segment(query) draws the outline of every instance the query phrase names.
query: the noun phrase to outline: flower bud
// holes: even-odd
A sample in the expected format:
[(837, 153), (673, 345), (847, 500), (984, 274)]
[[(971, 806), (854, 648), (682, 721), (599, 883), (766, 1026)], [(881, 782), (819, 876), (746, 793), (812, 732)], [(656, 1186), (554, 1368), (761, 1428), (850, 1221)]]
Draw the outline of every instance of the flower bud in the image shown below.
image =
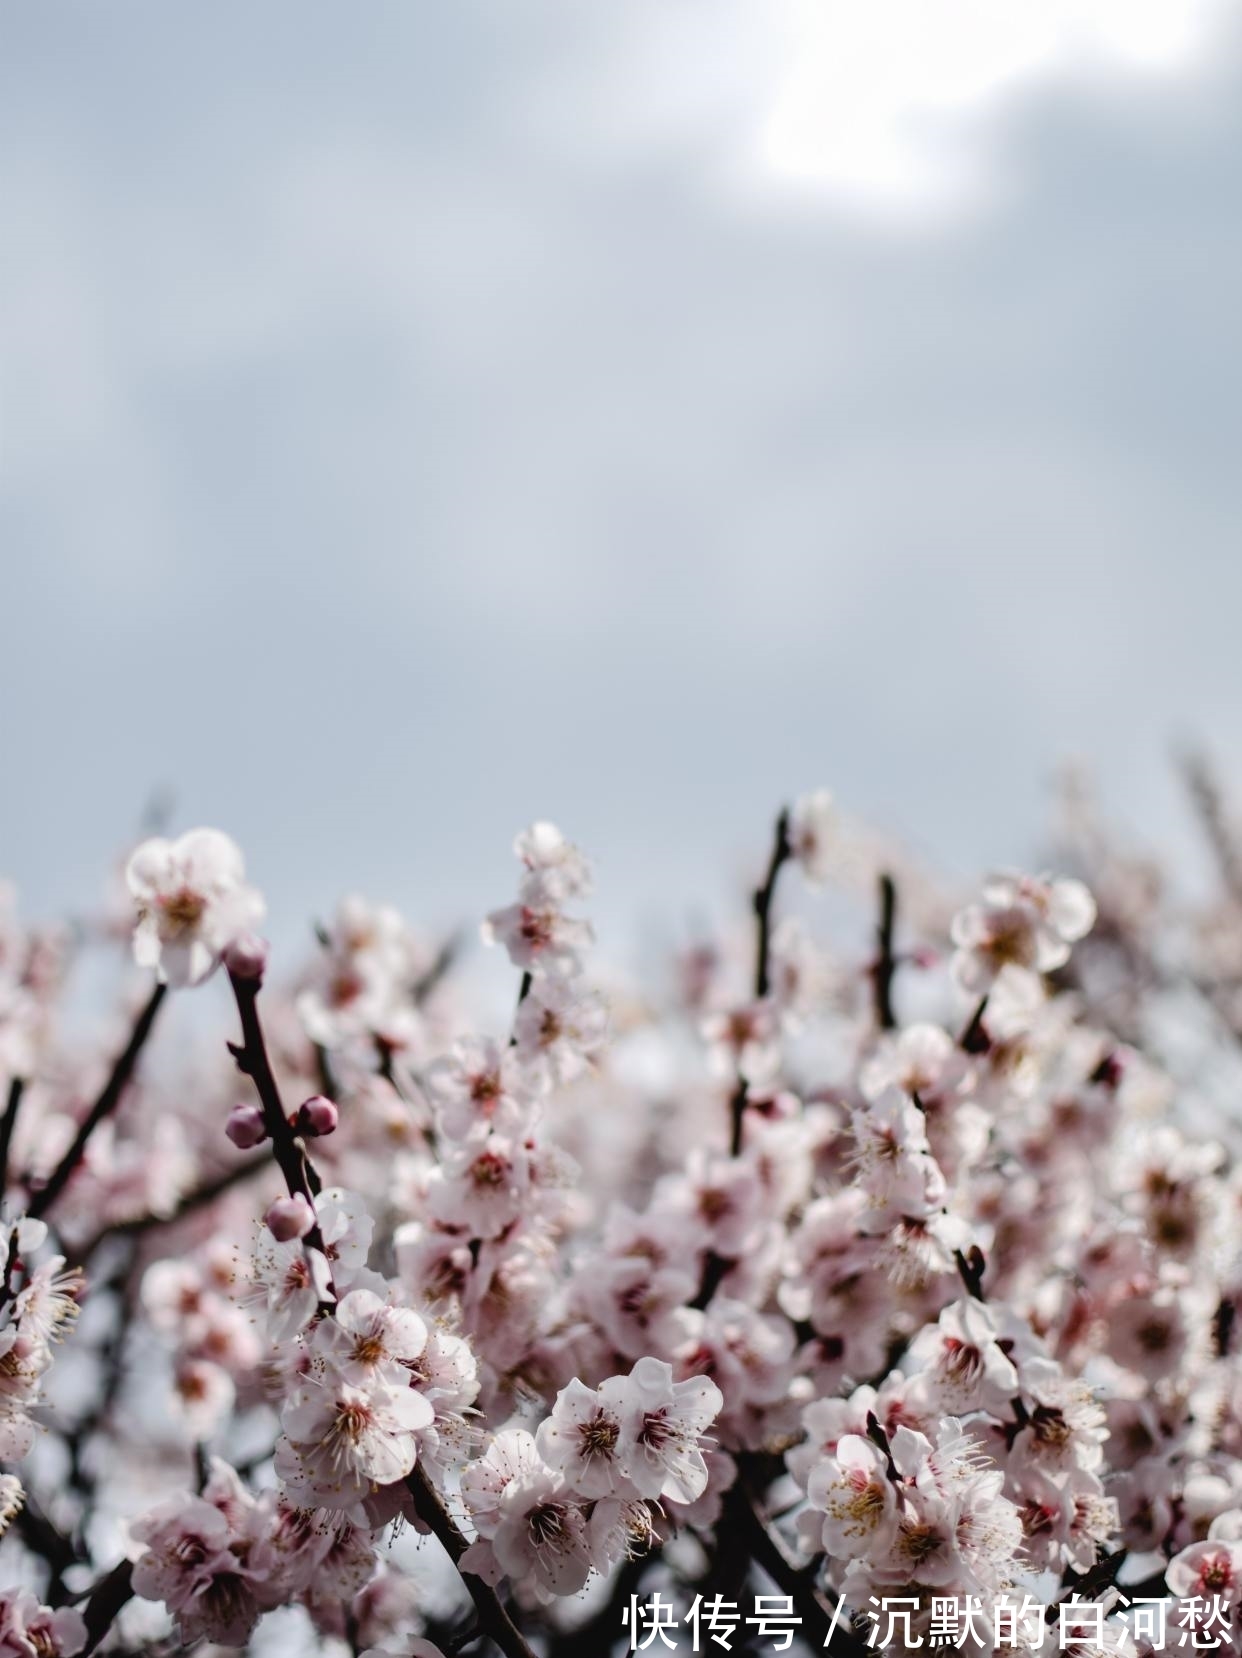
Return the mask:
[(278, 1242), (287, 1242), (304, 1237), (316, 1222), (312, 1206), (302, 1194), (295, 1195), (274, 1201), (266, 1213), (265, 1222), (269, 1231)]
[(303, 1103), (298, 1114), (297, 1125), (299, 1132), (311, 1137), (318, 1137), (330, 1134), (338, 1127), (339, 1113), (336, 1104), (324, 1096), (312, 1096)]
[(245, 981), (261, 981), (267, 964), (269, 947), (267, 941), (252, 932), (241, 933), (226, 946), (223, 952), (223, 960), (227, 970), (234, 978)]
[(6, 1356), (12, 1355), (12, 1361), (15, 1365), (22, 1366), (37, 1355), (39, 1348), (38, 1342), (34, 1336), (23, 1334), (19, 1332), (7, 1352)]
[(237, 1148), (247, 1150), (262, 1143), (267, 1137), (262, 1111), (257, 1105), (249, 1103), (238, 1103), (231, 1110), (225, 1128), (226, 1135)]

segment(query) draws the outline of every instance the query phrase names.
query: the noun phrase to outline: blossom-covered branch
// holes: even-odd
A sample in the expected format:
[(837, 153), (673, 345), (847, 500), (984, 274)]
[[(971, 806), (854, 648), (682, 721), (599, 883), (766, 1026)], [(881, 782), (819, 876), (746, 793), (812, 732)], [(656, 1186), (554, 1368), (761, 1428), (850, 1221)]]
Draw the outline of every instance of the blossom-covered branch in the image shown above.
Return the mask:
[[(1067, 842), (1068, 875), (999, 874), (962, 894), (941, 887), (846, 822), (823, 790), (780, 812), (743, 936), (697, 941), (677, 960), (672, 996), (611, 971), (612, 1010), (596, 986), (586, 858), (550, 823), (517, 838), (517, 893), (482, 925), (513, 965), (515, 1010), (482, 1027), (463, 1013), (469, 958), (427, 942), (392, 907), (349, 896), (323, 922), (308, 960), (285, 968), (254, 933), (264, 909), (232, 840), (215, 830), (144, 842), (127, 861), (126, 897), (89, 936), (131, 945), (143, 1007), (117, 1059), (102, 1058), (59, 1017), (64, 941), (0, 913), (0, 1166), (6, 1175), (0, 1326), (1, 1650), (42, 1657), (244, 1646), (276, 1611), (288, 1652), (433, 1658), (482, 1642), (510, 1658), (710, 1643), (790, 1635), (780, 1650), (845, 1654), (951, 1644), (971, 1654), (1070, 1650), (1079, 1658), (1146, 1658), (1158, 1618), (1200, 1651), (1238, 1643), (1242, 1537), (1240, 1186), (1237, 1134), (1163, 1043), (1176, 986), (1220, 1013), (1202, 1037), (1236, 1060), (1242, 920), (1230, 887), (1196, 923), (1164, 913), (1098, 832)], [(217, 975), (229, 982), (241, 1031), (231, 1045), (151, 1042), (159, 1007)], [(799, 890), (840, 889), (829, 926)], [(1224, 799), (1213, 791), (1211, 834), (1232, 847)]]

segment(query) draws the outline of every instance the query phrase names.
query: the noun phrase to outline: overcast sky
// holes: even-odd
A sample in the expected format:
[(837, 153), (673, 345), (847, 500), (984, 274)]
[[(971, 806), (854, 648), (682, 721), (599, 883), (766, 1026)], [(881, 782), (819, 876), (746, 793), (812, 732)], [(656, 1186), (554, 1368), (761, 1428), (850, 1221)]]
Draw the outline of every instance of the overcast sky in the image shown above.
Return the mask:
[(1167, 766), (1172, 741), (1196, 733), (1242, 772), (1242, 420), (1242, 55), (1233, 7), (1082, 0), (976, 7), (957, 0), (547, 3), (128, 4), (13, 8), (0, 75), (0, 531), (5, 571), (1, 850), (36, 914), (84, 900), (158, 785), (174, 791), (177, 824), (214, 823), (237, 835), (283, 934), (354, 886), (437, 922), (505, 899), (513, 831), (549, 815), (597, 856), (604, 913), (645, 919), (720, 900), (782, 798), (819, 783), (959, 868), (1024, 858), (1038, 841), (1053, 766), (1069, 753), (1097, 762), (1107, 798), (1143, 835), (1177, 836), (1184, 818)]

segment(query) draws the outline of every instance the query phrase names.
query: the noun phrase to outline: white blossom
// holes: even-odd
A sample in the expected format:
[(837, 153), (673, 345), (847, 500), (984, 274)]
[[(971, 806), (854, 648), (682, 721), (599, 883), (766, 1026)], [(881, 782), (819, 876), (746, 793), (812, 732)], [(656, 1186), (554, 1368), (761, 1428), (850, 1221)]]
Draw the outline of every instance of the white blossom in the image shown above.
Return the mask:
[(175, 986), (198, 984), (214, 970), (228, 944), (257, 925), (265, 912), (261, 896), (244, 881), (244, 866), (240, 850), (228, 836), (213, 829), (196, 829), (173, 841), (158, 837), (143, 842), (128, 860), (127, 879), (137, 912), (133, 954), (140, 965), (157, 969), (161, 979)]

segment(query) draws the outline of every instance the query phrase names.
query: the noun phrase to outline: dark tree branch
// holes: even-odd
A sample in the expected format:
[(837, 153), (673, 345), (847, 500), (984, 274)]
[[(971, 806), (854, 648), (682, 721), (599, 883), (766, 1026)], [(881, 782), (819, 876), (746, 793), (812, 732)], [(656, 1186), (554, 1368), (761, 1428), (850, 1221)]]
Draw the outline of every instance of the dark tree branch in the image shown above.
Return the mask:
[(886, 872), (879, 877), (880, 905), (880, 916), (877, 930), (878, 954), (871, 971), (876, 1022), (881, 1029), (887, 1031), (897, 1027), (892, 998), (892, 988), (897, 964), (894, 947), (896, 912), (896, 889), (892, 877)]
[(76, 1540), (61, 1531), (28, 1495), (12, 1523), (24, 1546), (48, 1566), (49, 1582), (46, 1598), (54, 1606), (63, 1603), (63, 1578), (69, 1568), (86, 1562), (86, 1556)]
[(327, 1097), (335, 1100), (341, 1096), (328, 1049), (322, 1043), (314, 1043), (314, 1051), (316, 1068), (321, 1092)]
[(547, 1640), (549, 1658), (579, 1658), (580, 1654), (588, 1653), (597, 1658), (610, 1652), (613, 1646), (624, 1635), (623, 1610), (628, 1604), (630, 1596), (638, 1594), (644, 1576), (652, 1561), (650, 1556), (645, 1555), (623, 1560), (615, 1572), (609, 1597), (586, 1621), (572, 1628), (553, 1633)]
[(438, 1539), (454, 1563), (475, 1606), (480, 1628), (508, 1658), (535, 1658), (533, 1653), (492, 1587), (474, 1573), (461, 1570), (460, 1562), (469, 1545), (421, 1467), (416, 1467), (405, 1482), (413, 1498), (416, 1513)]
[(533, 973), (529, 970), (525, 970), (522, 975), (519, 988), (515, 1013), (515, 1027), (510, 1035), (509, 1046), (516, 1046), (518, 1039), (516, 1029), (516, 1012), (520, 1010), (533, 988)]
[(471, 1620), (470, 1624), (455, 1635), (447, 1636), (442, 1644), (448, 1658), (452, 1658), (485, 1637), (476, 1620)]
[(734, 1262), (712, 1250), (707, 1256), (698, 1290), (689, 1307), (698, 1310), (705, 1310), (715, 1295)]
[(133, 1596), (132, 1580), (133, 1564), (127, 1560), (120, 1563), (91, 1589), (83, 1614), (87, 1631), (87, 1641), (83, 1651), (84, 1658), (93, 1653), (109, 1632), (120, 1611)]
[(750, 1496), (739, 1484), (730, 1490), (724, 1501), (725, 1522), (735, 1526), (745, 1542), (751, 1557), (784, 1594), (790, 1598), (801, 1621), (802, 1630), (816, 1650), (827, 1650), (846, 1658), (866, 1658), (868, 1649), (855, 1633), (843, 1608), (833, 1628), (834, 1608), (804, 1571), (787, 1556), (783, 1547), (764, 1522)]
[(770, 859), (764, 880), (753, 896), (753, 906), (758, 925), (756, 947), (755, 994), (758, 999), (767, 996), (769, 988), (771, 915), (776, 883), (781, 869), (792, 855), (789, 833), (790, 813), (785, 807), (778, 816)]
[(376, 1036), (375, 1047), (377, 1058), (377, 1074), (396, 1089), (396, 1080), (394, 1062), (395, 1049), (392, 1043), (382, 1036)]
[(71, 1145), (58, 1166), (44, 1184), (32, 1193), (27, 1213), (36, 1218), (42, 1217), (58, 1199), (79, 1165), (89, 1139), (95, 1130), (116, 1108), (132, 1076), (139, 1056), (146, 1042), (167, 992), (167, 985), (157, 984), (135, 1023), (128, 1043), (115, 1063), (105, 1087), (81, 1124)]
[(0, 1124), (0, 1200), (7, 1190), (9, 1158), (12, 1140), (25, 1086), (25, 1079), (16, 1075), (10, 1082), (4, 1114)]
[[(754, 995), (760, 1001), (769, 994), (770, 987), (772, 911), (777, 881), (782, 868), (792, 855), (792, 848), (789, 838), (789, 809), (784, 807), (778, 815), (769, 861), (763, 882), (755, 891), (752, 898), (752, 906), (756, 919), (756, 952), (754, 974)], [(745, 1111), (748, 1101), (748, 1086), (745, 1078), (739, 1077), (730, 1105), (731, 1134), (730, 1139), (731, 1155), (738, 1156), (742, 1146)]]
[[(770, 987), (770, 954), (772, 907), (778, 878), (782, 868), (792, 855), (789, 833), (789, 808), (783, 808), (777, 818), (772, 848), (764, 880), (753, 894), (752, 905), (757, 924), (754, 987), (755, 998), (760, 1000), (768, 995)], [(736, 1158), (740, 1153), (743, 1145), (745, 1116), (749, 1095), (747, 1080), (740, 1074), (729, 1103), (730, 1123), (730, 1154)], [(708, 1305), (732, 1263), (713, 1252), (708, 1255), (698, 1293), (691, 1305), (701, 1309)]]
[(739, 1078), (729, 1102), (730, 1124), (730, 1154), (734, 1157), (739, 1156), (743, 1145), (746, 1108), (749, 1102), (749, 1088), (745, 1079)]
[(976, 1300), (982, 1302), (987, 1299), (982, 1285), (986, 1271), (986, 1260), (978, 1244), (972, 1244), (968, 1254), (959, 1249), (954, 1250), (955, 1261), (960, 1278), (969, 1295)]
[(115, 1324), (98, 1349), (98, 1360), (102, 1371), (98, 1397), (91, 1407), (64, 1437), (69, 1460), (69, 1478), (72, 1485), (84, 1498), (89, 1508), (93, 1503), (97, 1481), (85, 1464), (84, 1454), (92, 1437), (105, 1426), (120, 1396), (125, 1376), (125, 1350), (139, 1285), (135, 1263), (136, 1251), (131, 1248), (110, 1281), (97, 1287), (96, 1291), (109, 1290), (116, 1298)]
[[(312, 1165), (288, 1121), (267, 1054), (257, 1004), (259, 982), (229, 974), (244, 1034), (242, 1044), (230, 1046), (240, 1070), (252, 1078), (258, 1093), (274, 1155), (291, 1196), (302, 1195), (311, 1205), (319, 1184)], [(508, 1658), (535, 1658), (493, 1589), (473, 1573), (461, 1572), (462, 1580), (475, 1605), (481, 1626)], [(416, 1467), (407, 1480), (417, 1514), (438, 1538), (457, 1567), (468, 1545), (421, 1467)], [(326, 1254), (318, 1224), (305, 1236), (304, 1243)], [(323, 1307), (326, 1317), (332, 1314), (331, 1306)]]
[[(312, 1177), (309, 1162), (287, 1117), (267, 1052), (257, 1007), (259, 982), (229, 973), (241, 1023), (243, 1039), (241, 1045), (229, 1044), (240, 1071), (254, 1081), (274, 1156), (284, 1178), (290, 1196), (302, 1195), (313, 1208), (318, 1183)], [(305, 1244), (327, 1258), (326, 1250), (317, 1220), (304, 1239)]]
[(1066, 1605), (1076, 1598), (1088, 1603), (1096, 1600), (1115, 1584), (1118, 1575), (1128, 1556), (1128, 1549), (1122, 1548), (1101, 1556), (1094, 1565), (1082, 1574), (1068, 1572), (1063, 1581), (1066, 1591), (1060, 1598), (1045, 1609), (1045, 1622), (1051, 1624), (1056, 1620), (1061, 1606)]
[(977, 1005), (968, 1023), (958, 1038), (958, 1045), (965, 1053), (976, 1054), (985, 1053), (991, 1044), (984, 1023), (988, 1000), (986, 993)]

